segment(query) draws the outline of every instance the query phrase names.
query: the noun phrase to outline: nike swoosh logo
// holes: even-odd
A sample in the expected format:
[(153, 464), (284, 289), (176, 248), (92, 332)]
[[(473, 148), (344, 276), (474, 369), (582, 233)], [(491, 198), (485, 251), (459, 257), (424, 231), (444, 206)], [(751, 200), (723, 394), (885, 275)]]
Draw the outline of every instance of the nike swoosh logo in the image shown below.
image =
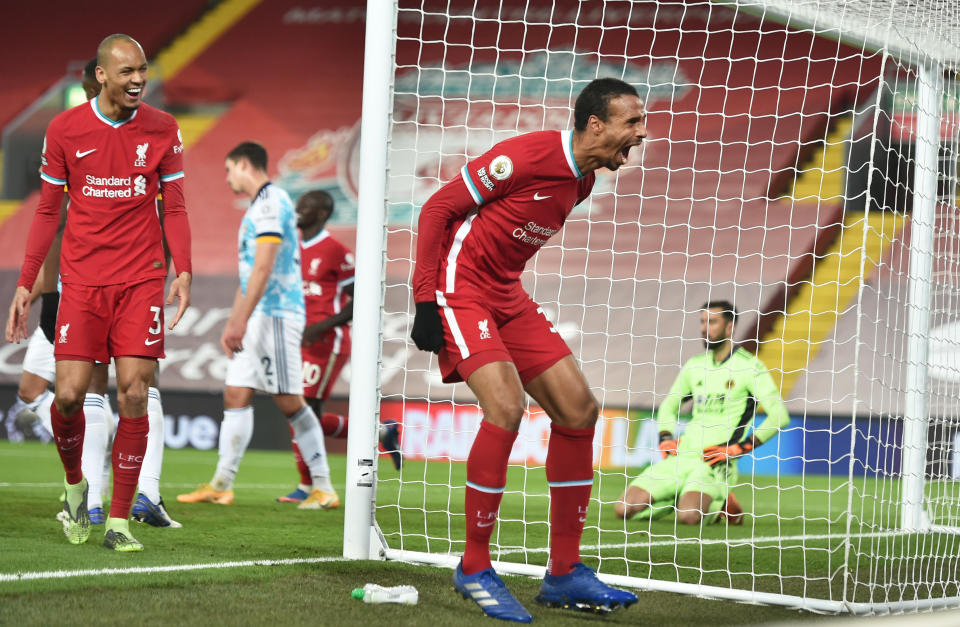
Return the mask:
[(133, 465), (125, 465), (122, 463), (120, 463), (119, 466), (120, 469), (137, 469), (138, 467), (139, 466)]
[(83, 152), (77, 150), (75, 154), (78, 159), (82, 158), (96, 151), (97, 149), (96, 148)]
[(542, 200), (551, 198), (551, 196), (541, 196), (538, 192), (533, 195), (534, 200)]
[(150, 346), (157, 343), (157, 342), (161, 341), (162, 337), (154, 340), (145, 340), (145, 342), (144, 342), (146, 346)]
[(483, 528), (492, 526), (497, 522), (495, 521), (496, 520), (485, 523), (478, 521), (477, 523), (477, 527)]

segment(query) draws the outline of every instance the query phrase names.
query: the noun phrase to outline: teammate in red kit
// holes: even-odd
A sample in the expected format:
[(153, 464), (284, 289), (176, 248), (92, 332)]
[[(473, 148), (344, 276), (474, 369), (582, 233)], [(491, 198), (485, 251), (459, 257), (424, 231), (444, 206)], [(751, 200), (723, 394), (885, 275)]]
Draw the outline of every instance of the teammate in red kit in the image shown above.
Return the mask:
[(529, 394), (553, 421), (545, 468), (550, 491), (550, 557), (546, 576), (536, 600), (543, 605), (607, 610), (637, 602), (636, 595), (601, 583), (594, 571), (580, 562), (579, 548), (593, 481), (593, 437), (599, 406), (568, 347), (535, 302), (524, 291), (519, 278), (527, 261), (561, 228), (573, 207), (589, 196), (599, 167), (615, 170), (627, 162), (630, 149), (641, 144), (646, 135), (644, 106), (635, 89), (621, 80), (607, 78), (591, 81), (577, 98), (574, 109), (575, 130), (533, 132), (503, 141), (463, 167), (459, 175), (428, 199), (419, 217), (416, 266), (413, 281), (416, 316), (411, 336), (419, 349), (437, 353), (444, 382), (466, 381), (480, 403), (484, 417), (468, 457), (465, 495), (466, 543), (463, 557), (454, 574), (455, 588), (465, 597), (474, 600), (488, 616), (525, 623), (533, 619), (491, 568), (489, 545), (506, 482), (507, 464)]
[(178, 275), (171, 285), (167, 303), (179, 302), (172, 329), (189, 305), (191, 279), (190, 234), (183, 198), (182, 140), (174, 117), (141, 102), (147, 79), (147, 62), (141, 46), (128, 35), (114, 34), (103, 40), (97, 50), (97, 79), (103, 88), (97, 98), (58, 115), (47, 128), (41, 159), (42, 196), (27, 241), (27, 249), (6, 329), (7, 341), (25, 339), (30, 290), (57, 229), (64, 184), (69, 186), (70, 205), (63, 237), (60, 267), (62, 287), (55, 339), (56, 375), (55, 398), (51, 413), (54, 436), (66, 474), (63, 531), (72, 544), (84, 543), (90, 535), (86, 481), (80, 468), (84, 425), (83, 401), (96, 361), (115, 359), (120, 417), (112, 452), (114, 489), (103, 545), (116, 551), (140, 551), (143, 547), (129, 532), (128, 516), (144, 454), (147, 437), (147, 391), (157, 359), (164, 355), (163, 287), (166, 270), (156, 199), (161, 189), (165, 200), (165, 228), (168, 245)]
[[(347, 416), (323, 412), (324, 406), (344, 365), (349, 361), (351, 347), (350, 324), (353, 314), (354, 258), (352, 253), (326, 230), (325, 226), (335, 210), (333, 198), (325, 191), (315, 190), (303, 194), (296, 203), (297, 225), (301, 236), (300, 251), (307, 320), (302, 341), (304, 398), (319, 418), (325, 437), (347, 438), (349, 421)], [(294, 439), (293, 446), (300, 482), (294, 491), (277, 498), (278, 502), (301, 503), (307, 499), (313, 487), (310, 472)], [(401, 464), (397, 421), (386, 421), (379, 427), (379, 438), (398, 471)]]
[[(339, 373), (349, 359), (351, 348), (350, 323), (353, 313), (354, 258), (352, 253), (326, 230), (325, 225), (333, 211), (333, 199), (324, 191), (311, 191), (300, 197), (296, 207), (298, 227), (301, 235), (300, 250), (307, 319), (302, 341), (302, 354), (304, 365), (304, 396), (314, 409), (318, 416), (322, 415), (323, 402), (328, 399)], [(346, 423), (329, 426), (346, 432)], [(339, 433), (328, 433), (325, 427), (325, 434), (335, 436)]]

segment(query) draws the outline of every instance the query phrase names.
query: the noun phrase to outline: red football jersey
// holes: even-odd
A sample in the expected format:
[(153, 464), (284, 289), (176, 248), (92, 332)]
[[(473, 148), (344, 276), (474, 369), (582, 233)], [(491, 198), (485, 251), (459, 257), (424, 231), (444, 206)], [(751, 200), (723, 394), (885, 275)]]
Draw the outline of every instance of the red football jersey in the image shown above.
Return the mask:
[(115, 122), (101, 114), (95, 98), (55, 117), (48, 127), (42, 151), (41, 179), (54, 185), (67, 185), (70, 203), (62, 247), (60, 271), (62, 282), (94, 286), (133, 282), (166, 274), (161, 230), (156, 202), (161, 182), (168, 183), (183, 178), (183, 145), (174, 116), (142, 103), (129, 119)]
[[(413, 280), (415, 302), (435, 300), (437, 291), (451, 294), (464, 285), (506, 295), (515, 290), (527, 261), (562, 227), (570, 211), (590, 194), (595, 180), (593, 171), (582, 177), (572, 153), (572, 131), (539, 131), (518, 136), (501, 142), (463, 167), (458, 178), (454, 179), (426, 203), (422, 211), (418, 236), (418, 258)], [(464, 185), (477, 208), (452, 206), (457, 202), (435, 201)], [(450, 228), (442, 231), (437, 227), (450, 223)], [(441, 258), (435, 264), (431, 258), (435, 253)]]
[[(345, 246), (334, 238), (325, 229), (309, 240), (301, 242), (301, 264), (308, 325), (319, 322), (341, 311), (349, 299), (345, 289), (354, 283), (354, 256)], [(349, 324), (333, 327), (324, 339), (328, 341), (333, 340), (333, 352), (340, 354), (350, 352), (350, 337)]]

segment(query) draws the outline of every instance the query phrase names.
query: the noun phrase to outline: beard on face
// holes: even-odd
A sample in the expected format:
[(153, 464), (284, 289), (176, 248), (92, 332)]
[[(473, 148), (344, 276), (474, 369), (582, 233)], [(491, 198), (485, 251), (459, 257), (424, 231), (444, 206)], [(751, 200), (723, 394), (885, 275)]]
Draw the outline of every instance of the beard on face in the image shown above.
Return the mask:
[(713, 340), (709, 338), (703, 338), (703, 343), (706, 349), (710, 350), (714, 350), (721, 347), (727, 340), (729, 338), (722, 338), (718, 340)]

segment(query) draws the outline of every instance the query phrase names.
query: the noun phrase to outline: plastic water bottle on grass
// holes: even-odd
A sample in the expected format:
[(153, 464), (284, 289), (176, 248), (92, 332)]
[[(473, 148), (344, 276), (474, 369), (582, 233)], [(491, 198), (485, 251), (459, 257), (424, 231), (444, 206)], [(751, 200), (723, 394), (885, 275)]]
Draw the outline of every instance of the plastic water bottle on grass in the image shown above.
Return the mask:
[(352, 597), (356, 599), (362, 600), (366, 603), (393, 603), (414, 605), (418, 603), (418, 592), (415, 587), (407, 585), (388, 587), (381, 586), (376, 584), (368, 583), (362, 588), (357, 588), (352, 591)]

